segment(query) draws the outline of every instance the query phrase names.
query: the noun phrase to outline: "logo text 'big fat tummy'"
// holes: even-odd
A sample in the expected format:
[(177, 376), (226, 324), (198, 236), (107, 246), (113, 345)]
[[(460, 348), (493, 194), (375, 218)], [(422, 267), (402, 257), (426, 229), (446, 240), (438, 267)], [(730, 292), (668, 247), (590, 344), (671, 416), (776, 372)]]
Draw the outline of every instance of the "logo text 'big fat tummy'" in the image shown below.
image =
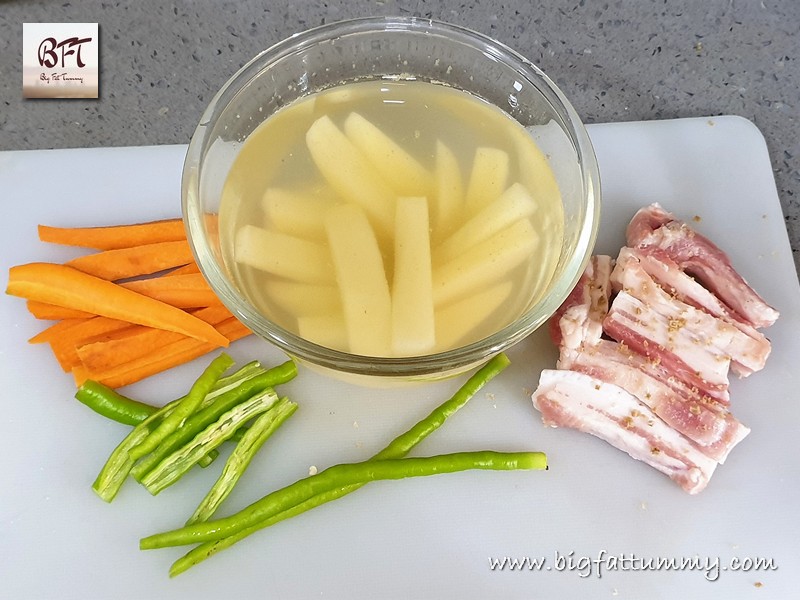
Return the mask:
[(97, 23), (23, 23), (23, 97), (28, 98), (99, 98), (99, 32)]

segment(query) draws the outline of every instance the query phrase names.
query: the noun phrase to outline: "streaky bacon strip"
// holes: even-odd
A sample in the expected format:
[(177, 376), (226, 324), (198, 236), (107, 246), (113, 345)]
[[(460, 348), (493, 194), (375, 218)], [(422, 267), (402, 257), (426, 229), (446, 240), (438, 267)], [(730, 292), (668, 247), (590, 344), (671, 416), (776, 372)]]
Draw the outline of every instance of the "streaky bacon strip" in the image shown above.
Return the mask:
[(650, 275), (633, 249), (622, 248), (611, 276), (611, 281), (615, 290), (625, 290), (668, 320), (672, 327), (686, 328), (689, 333), (699, 341), (702, 348), (714, 348), (720, 352), (730, 356), (732, 370), (741, 376), (747, 376), (764, 367), (771, 348), (769, 342), (762, 336), (750, 335), (726, 319), (720, 318), (684, 302), (678, 297), (668, 294)]
[(767, 327), (777, 320), (779, 313), (765, 302), (733, 267), (728, 257), (719, 247), (685, 223), (676, 219), (655, 203), (638, 211), (632, 220), (627, 231), (629, 246), (655, 247), (661, 249), (683, 270), (697, 279), (743, 320), (754, 327)]
[(558, 368), (580, 372), (600, 380), (617, 385), (627, 391), (648, 407), (667, 424), (694, 442), (703, 453), (720, 463), (724, 462), (730, 452), (750, 431), (733, 416), (724, 405), (707, 396), (702, 396), (697, 389), (692, 389), (672, 376), (661, 366), (618, 343), (606, 339), (580, 350), (562, 348)]
[(728, 400), (728, 373), (731, 357), (712, 348), (703, 347), (701, 340), (683, 327), (678, 327), (644, 303), (625, 291), (621, 291), (615, 298), (602, 326), (611, 337), (652, 360), (660, 363), (677, 377), (712, 397), (724, 401)]
[(538, 388), (532, 397), (534, 405), (541, 413), (545, 424), (552, 427), (568, 427), (593, 435), (628, 453), (631, 457), (644, 462), (668, 476), (691, 495), (704, 490), (718, 463), (704, 454), (692, 442), (658, 418), (650, 409), (620, 387), (574, 371), (544, 370), (541, 375)]
[(602, 255), (594, 255), (590, 260), (585, 270), (576, 286), (549, 322), (550, 336), (555, 345), (576, 348), (581, 344), (599, 341), (602, 335), (602, 321), (608, 310), (611, 291), (610, 278), (614, 263), (610, 256)]

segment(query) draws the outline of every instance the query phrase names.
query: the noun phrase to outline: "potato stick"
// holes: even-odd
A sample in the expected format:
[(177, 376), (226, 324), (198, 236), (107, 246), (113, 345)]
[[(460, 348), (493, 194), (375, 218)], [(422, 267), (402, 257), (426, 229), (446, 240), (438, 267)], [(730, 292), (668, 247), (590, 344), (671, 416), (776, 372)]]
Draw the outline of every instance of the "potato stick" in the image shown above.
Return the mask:
[[(102, 372), (150, 353), (155, 349), (185, 338), (182, 334), (141, 326), (134, 326), (125, 330), (125, 336), (113, 336), (109, 339), (79, 343), (76, 349), (76, 353), (79, 360), (90, 372)], [(216, 325), (233, 316), (223, 305), (195, 310), (192, 314), (210, 324)]]
[(309, 190), (301, 192), (272, 187), (266, 190), (262, 198), (262, 208), (265, 214), (267, 228), (273, 228), (282, 233), (319, 242), (324, 239), (325, 234), (324, 225), (324, 212), (332, 205), (335, 200), (332, 196), (327, 197), (323, 194)]
[(438, 351), (444, 351), (460, 345), (468, 340), (477, 340), (480, 336), (479, 329), (493, 313), (499, 309), (510, 297), (513, 286), (509, 281), (494, 284), (489, 288), (454, 302), (440, 309), (436, 316), (436, 347)]
[(501, 196), (489, 204), (470, 219), (456, 231), (434, 248), (433, 253), (435, 264), (442, 264), (454, 259), (468, 250), (476, 244), (481, 242), (508, 227), (517, 221), (530, 216), (536, 211), (537, 205), (528, 192), (520, 183), (514, 183)]
[(394, 355), (401, 356), (421, 355), (431, 351), (435, 343), (434, 310), (433, 304), (428, 209), (428, 203), (425, 197), (399, 197), (397, 203), (395, 222), (395, 243), (394, 268), (391, 303), (392, 329), (392, 351)]
[[(187, 362), (215, 350), (217, 346), (191, 338), (185, 337), (180, 340), (155, 349), (146, 355), (119, 366), (107, 372), (94, 373), (83, 367), (76, 367), (72, 372), (75, 379), (76, 385), (80, 385), (87, 379), (92, 379), (113, 388), (123, 387)], [(235, 318), (230, 318), (217, 325), (217, 331), (231, 342), (251, 334), (249, 330)]]
[(457, 158), (450, 148), (438, 139), (436, 146), (436, 156), (434, 201), (430, 206), (431, 229), (435, 241), (439, 241), (445, 237), (454, 229), (459, 218), (459, 212), (463, 210), (464, 194), (464, 187), (463, 176)]
[(337, 194), (344, 200), (360, 206), (368, 215), (371, 223), (382, 236), (390, 235), (393, 230), (394, 208), (395, 195), (392, 189), (378, 174), (369, 162), (329, 117), (323, 116), (313, 123), (306, 135), (306, 142), (313, 160), (323, 177)]
[(330, 253), (323, 245), (292, 236), (246, 224), (236, 233), (234, 256), (236, 261), (266, 272), (297, 281), (321, 284), (333, 284), (334, 277), (330, 264)]
[(38, 225), (38, 231), (39, 239), (44, 242), (104, 250), (134, 247), (153, 243), (186, 240), (186, 235), (182, 219), (168, 219), (165, 220), (126, 225), (91, 227), (56, 227), (44, 225)]
[(344, 132), (349, 139), (361, 152), (384, 180), (390, 185), (397, 195), (429, 195), (433, 186), (433, 179), (431, 173), (415, 158), (383, 131), (358, 113), (353, 112), (349, 114), (344, 123)]
[(71, 319), (88, 318), (94, 316), (90, 313), (73, 309), (70, 309), (46, 303), (28, 300), (26, 304), (27, 309), (35, 318), (43, 320), (58, 320)]
[(171, 273), (164, 276), (138, 280), (122, 283), (121, 286), (179, 308), (192, 308), (203, 307), (222, 303), (200, 273), (195, 273), (176, 275)]
[(300, 337), (317, 344), (329, 348), (346, 351), (348, 348), (348, 336), (343, 315), (340, 313), (335, 314), (313, 315), (301, 316), (297, 318), (297, 322), (298, 332)]
[(526, 131), (513, 128), (513, 141), (519, 163), (520, 180), (530, 193), (534, 200), (543, 205), (559, 207), (559, 218), (561, 218), (561, 210), (562, 202), (560, 190), (553, 171), (546, 156), (530, 135)]
[(187, 240), (162, 242), (127, 248), (113, 249), (86, 255), (68, 261), (66, 265), (88, 274), (111, 281), (147, 275), (187, 264), (194, 260)]
[(338, 288), (334, 285), (327, 285), (309, 284), (279, 280), (269, 281), (264, 287), (266, 295), (277, 307), (291, 314), (312, 315), (324, 315), (341, 312), (341, 302)]
[(364, 211), (354, 204), (335, 206), (327, 212), (326, 229), (341, 297), (349, 343), (349, 351), (356, 354), (387, 356), (390, 348), (391, 299), (386, 275), (379, 247), (373, 230)]
[(181, 310), (124, 288), (116, 284), (63, 265), (48, 263), (30, 263), (10, 268), (6, 293), (17, 296), (93, 313), (98, 315), (177, 332), (221, 346), (228, 346), (228, 340), (208, 324)]
[(471, 295), (484, 288), (492, 282), (502, 278), (529, 258), (539, 242), (539, 238), (528, 220), (524, 219), (488, 239), (476, 245), (460, 256), (440, 266), (434, 268), (433, 275), (434, 306), (443, 306), (460, 298)]
[(507, 185), (510, 159), (508, 154), (501, 150), (489, 147), (480, 147), (476, 149), (471, 172), (469, 176), (465, 199), (465, 209), (468, 217), (475, 215), (485, 206), (499, 197)]

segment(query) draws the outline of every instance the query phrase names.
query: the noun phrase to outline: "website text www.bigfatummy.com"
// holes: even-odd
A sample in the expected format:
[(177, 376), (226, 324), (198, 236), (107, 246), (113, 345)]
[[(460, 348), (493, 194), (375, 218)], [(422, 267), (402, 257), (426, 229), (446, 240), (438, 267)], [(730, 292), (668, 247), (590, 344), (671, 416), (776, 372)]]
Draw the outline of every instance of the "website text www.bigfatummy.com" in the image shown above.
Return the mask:
[(574, 551), (563, 553), (556, 551), (551, 560), (544, 556), (496, 557), (489, 557), (489, 566), (492, 571), (574, 572), (581, 578), (595, 577), (600, 578), (607, 572), (665, 571), (691, 571), (700, 572), (707, 581), (717, 581), (723, 572), (733, 572), (774, 571), (778, 569), (775, 559), (760, 557), (732, 557), (725, 560), (718, 556), (660, 557), (645, 557), (630, 553), (614, 554), (601, 549), (595, 556), (577, 555)]

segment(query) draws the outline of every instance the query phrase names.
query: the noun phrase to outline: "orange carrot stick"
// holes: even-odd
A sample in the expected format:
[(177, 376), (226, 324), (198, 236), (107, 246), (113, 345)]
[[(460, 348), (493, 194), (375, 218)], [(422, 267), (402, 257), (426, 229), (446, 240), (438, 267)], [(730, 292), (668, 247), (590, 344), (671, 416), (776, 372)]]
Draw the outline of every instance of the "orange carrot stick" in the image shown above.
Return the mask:
[[(82, 366), (75, 367), (72, 372), (75, 379), (76, 385), (80, 385), (87, 379), (93, 379), (113, 388), (117, 388), (134, 383), (148, 377), (187, 362), (214, 350), (214, 346), (189, 338), (185, 338), (157, 349), (146, 355), (105, 372), (93, 372)], [(246, 336), (252, 333), (234, 317), (224, 320), (217, 327), (221, 335), (226, 335), (231, 342)]]
[(39, 239), (44, 242), (106, 250), (138, 246), (148, 244), (186, 239), (185, 229), (180, 218), (128, 225), (68, 228), (42, 225), (38, 226)]
[[(90, 371), (95, 372), (103, 372), (148, 354), (171, 343), (186, 338), (182, 334), (141, 326), (136, 326), (119, 332), (123, 335), (112, 335), (100, 340), (89, 341), (78, 346), (76, 350), (80, 363)], [(233, 315), (222, 305), (217, 306), (201, 309), (191, 313), (195, 316), (215, 326)]]
[(50, 304), (30, 300), (26, 303), (28, 311), (36, 318), (42, 320), (58, 320), (67, 319), (88, 318), (95, 315), (87, 312), (61, 307)]
[(85, 318), (65, 319), (57, 322), (40, 332), (27, 341), (32, 344), (46, 343), (62, 335), (67, 331), (92, 317)]
[(106, 335), (114, 332), (123, 331), (134, 326), (127, 322), (106, 317), (97, 316), (84, 320), (64, 331), (60, 335), (52, 337), (49, 341), (52, 352), (65, 372), (71, 371), (74, 366), (80, 363), (77, 347), (82, 344), (101, 339)]
[(120, 284), (124, 287), (179, 308), (195, 308), (222, 304), (219, 299), (200, 273), (177, 275), (171, 273), (164, 276), (127, 282)]
[(83, 256), (70, 260), (65, 264), (81, 271), (111, 281), (151, 274), (187, 264), (194, 259), (187, 240), (162, 242), (118, 249), (107, 250)]
[(180, 275), (194, 273), (200, 273), (200, 269), (196, 262), (194, 261), (181, 267), (179, 267), (169, 273), (170, 276), (175, 275)]
[(229, 340), (207, 323), (179, 309), (132, 291), (113, 283), (82, 272), (65, 265), (46, 263), (30, 263), (9, 268), (9, 280), (6, 293), (17, 296), (93, 313), (99, 315), (176, 332), (219, 346), (227, 347)]

